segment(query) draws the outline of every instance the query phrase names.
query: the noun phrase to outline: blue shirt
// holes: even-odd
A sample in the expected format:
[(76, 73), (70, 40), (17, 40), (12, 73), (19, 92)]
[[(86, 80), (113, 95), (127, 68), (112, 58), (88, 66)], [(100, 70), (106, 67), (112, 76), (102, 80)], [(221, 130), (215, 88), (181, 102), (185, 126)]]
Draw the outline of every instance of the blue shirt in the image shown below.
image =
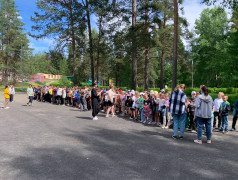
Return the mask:
[(79, 99), (79, 96), (77, 92), (75, 95), (74, 93), (74, 99), (77, 100)]

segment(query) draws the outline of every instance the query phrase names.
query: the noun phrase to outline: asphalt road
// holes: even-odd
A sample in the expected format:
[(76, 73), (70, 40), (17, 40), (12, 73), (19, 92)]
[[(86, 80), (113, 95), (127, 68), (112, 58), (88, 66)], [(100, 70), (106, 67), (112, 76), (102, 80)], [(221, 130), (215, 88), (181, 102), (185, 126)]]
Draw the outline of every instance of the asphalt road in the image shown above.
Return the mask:
[(171, 138), (172, 134), (172, 130), (164, 129), (157, 127), (150, 127), (121, 118), (110, 118), (106, 119), (104, 114), (99, 114), (99, 121), (92, 121), (91, 112), (82, 112), (74, 108), (35, 102), (33, 106), (29, 107), (25, 105), (27, 100), (25, 95), (16, 95), (15, 102), (10, 104), (10, 110), (0, 109), (0, 180), (89, 180), (119, 180), (182, 179), (238, 179), (238, 157), (237, 153), (238, 147), (238, 132), (230, 132), (227, 136), (217, 132), (213, 134), (212, 144), (207, 144), (197, 145), (192, 142), (196, 137), (195, 133), (185, 133), (185, 140), (175, 140)]

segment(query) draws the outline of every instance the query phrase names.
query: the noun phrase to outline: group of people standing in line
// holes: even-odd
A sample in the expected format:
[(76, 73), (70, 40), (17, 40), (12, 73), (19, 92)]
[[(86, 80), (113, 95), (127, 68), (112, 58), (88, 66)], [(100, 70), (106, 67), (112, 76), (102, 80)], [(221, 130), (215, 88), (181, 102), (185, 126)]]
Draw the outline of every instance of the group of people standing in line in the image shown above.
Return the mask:
[[(189, 99), (184, 92), (186, 88), (184, 84), (179, 85), (171, 92), (167, 92), (166, 94), (164, 88), (160, 92), (152, 91), (146, 91), (140, 92), (132, 90), (126, 90), (124, 91), (119, 88), (114, 89), (114, 85), (110, 85), (108, 89), (98, 88), (96, 83), (94, 83), (93, 88), (83, 87), (84, 88), (74, 87), (69, 88), (65, 87), (46, 86), (42, 87), (33, 87), (31, 84), (27, 90), (27, 96), (30, 101), (26, 104), (32, 106), (33, 100), (44, 102), (47, 102), (58, 105), (65, 105), (80, 108), (82, 112), (92, 109), (93, 120), (98, 120), (97, 116), (100, 111), (106, 113), (106, 118), (118, 116), (125, 116), (136, 121), (149, 125), (161, 126), (163, 128), (173, 128), (174, 132), (172, 137), (175, 139), (183, 139), (184, 135), (185, 127), (187, 127), (192, 131), (197, 131), (197, 138), (194, 142), (202, 145), (202, 131), (205, 125), (206, 136), (207, 138), (207, 143), (211, 143), (211, 140), (213, 129), (217, 128), (225, 134), (228, 134), (229, 127), (228, 118), (231, 107), (227, 97), (221, 91), (218, 95), (218, 98), (213, 101), (212, 97), (208, 93), (208, 89), (204, 84), (200, 88), (200, 92), (191, 91), (191, 98)], [(234, 105), (232, 129), (230, 130), (235, 130), (238, 113), (238, 99)], [(9, 89), (6, 85), (5, 94), (6, 103), (12, 94), (16, 94), (13, 85)], [(178, 135), (178, 129), (180, 129), (180, 135)], [(218, 126), (216, 127), (217, 118), (218, 120)]]

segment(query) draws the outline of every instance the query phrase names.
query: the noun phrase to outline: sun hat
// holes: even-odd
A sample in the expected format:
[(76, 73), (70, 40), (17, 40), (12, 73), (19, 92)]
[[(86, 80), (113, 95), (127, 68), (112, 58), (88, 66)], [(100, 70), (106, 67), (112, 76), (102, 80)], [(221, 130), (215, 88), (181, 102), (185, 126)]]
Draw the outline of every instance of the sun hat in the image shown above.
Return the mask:
[(196, 94), (196, 93), (197, 92), (193, 91), (192, 90), (191, 95)]

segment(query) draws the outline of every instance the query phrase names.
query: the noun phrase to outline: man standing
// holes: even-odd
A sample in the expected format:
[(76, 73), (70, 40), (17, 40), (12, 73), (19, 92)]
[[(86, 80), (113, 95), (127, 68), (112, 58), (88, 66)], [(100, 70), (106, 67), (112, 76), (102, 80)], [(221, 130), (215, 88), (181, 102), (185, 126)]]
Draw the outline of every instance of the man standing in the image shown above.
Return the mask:
[(34, 94), (34, 92), (31, 84), (30, 84), (27, 90), (27, 98), (29, 99), (29, 103), (28, 101), (27, 105), (31, 105), (32, 106)]
[(100, 110), (99, 106), (99, 102), (98, 99), (99, 101), (99, 96), (101, 92), (97, 93), (96, 89), (97, 85), (97, 83), (93, 83), (93, 87), (91, 93), (92, 110), (93, 121), (94, 120), (98, 120), (97, 115), (98, 114)]

